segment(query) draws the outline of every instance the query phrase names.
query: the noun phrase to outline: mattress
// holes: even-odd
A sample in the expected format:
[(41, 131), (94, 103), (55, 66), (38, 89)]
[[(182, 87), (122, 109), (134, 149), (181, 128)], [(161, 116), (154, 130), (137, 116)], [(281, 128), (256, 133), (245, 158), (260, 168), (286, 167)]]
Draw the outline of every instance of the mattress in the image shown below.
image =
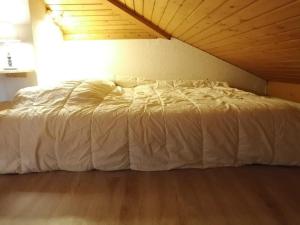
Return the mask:
[(57, 170), (78, 171), (85, 171), (94, 169), (107, 171), (129, 169), (147, 171), (168, 170), (178, 168), (204, 168), (230, 166), (238, 166), (250, 164), (283, 165), (300, 165), (300, 104), (261, 96), (229, 87), (225, 83), (202, 81), (152, 81), (136, 83), (127, 83), (96, 80), (86, 80), (84, 81), (70, 81), (48, 88), (36, 87), (26, 88), (19, 91), (10, 107), (0, 111), (0, 173), (25, 173)]

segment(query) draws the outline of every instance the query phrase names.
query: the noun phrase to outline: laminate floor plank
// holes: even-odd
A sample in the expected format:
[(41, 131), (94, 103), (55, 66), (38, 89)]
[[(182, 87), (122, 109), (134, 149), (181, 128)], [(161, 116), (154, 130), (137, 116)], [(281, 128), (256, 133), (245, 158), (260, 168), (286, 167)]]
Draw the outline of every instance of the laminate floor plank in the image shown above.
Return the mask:
[(293, 167), (248, 166), (238, 168), (190, 169), (155, 172), (124, 171), (110, 172), (94, 171), (79, 173), (64, 172), (60, 171), (56, 172), (28, 174), (22, 175), (0, 175), (0, 225), (95, 225), (257, 225), (293, 225), (300, 224), (300, 168)]

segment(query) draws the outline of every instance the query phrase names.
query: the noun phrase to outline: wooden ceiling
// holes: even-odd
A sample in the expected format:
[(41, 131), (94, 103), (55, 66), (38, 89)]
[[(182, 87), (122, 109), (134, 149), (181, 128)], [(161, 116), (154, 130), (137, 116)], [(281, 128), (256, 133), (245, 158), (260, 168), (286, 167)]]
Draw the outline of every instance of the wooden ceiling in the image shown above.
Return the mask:
[(300, 0), (295, 0), (44, 0), (54, 15), (64, 15), (56, 20), (62, 29), (66, 39), (115, 39), (138, 38), (167, 38), (174, 37), (209, 53), (215, 56), (269, 80), (300, 82)]
[(161, 37), (162, 38), (170, 38), (171, 36), (152, 23), (129, 8), (117, 1), (100, 0), (45, 0), (47, 7), (50, 11), (55, 21), (61, 28), (64, 34), (65, 40), (87, 40), (110, 39), (141, 39), (143, 38), (148, 39)]

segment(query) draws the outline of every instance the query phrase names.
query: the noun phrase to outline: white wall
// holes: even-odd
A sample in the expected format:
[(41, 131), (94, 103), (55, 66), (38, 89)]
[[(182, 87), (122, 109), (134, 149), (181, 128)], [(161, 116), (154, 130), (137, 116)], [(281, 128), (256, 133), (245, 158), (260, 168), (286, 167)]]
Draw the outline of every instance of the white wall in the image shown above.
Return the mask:
[[(14, 38), (15, 39), (19, 40), (19, 42), (12, 44), (8, 45), (3, 43), (0, 44), (0, 71), (6, 67), (6, 57), (8, 48), (12, 54), (13, 64), (16, 67), (20, 70), (31, 70), (34, 68), (33, 49), (33, 45), (30, 15), (28, 4), (28, 0), (0, 0), (0, 23), (5, 24), (10, 24), (14, 29), (16, 34)], [(30, 73), (27, 78), (8, 78), (3, 75), (0, 75), (0, 101), (4, 101), (12, 99), (18, 89), (28, 86), (32, 86), (36, 84), (36, 79), (34, 73)], [(0, 31), (0, 40), (5, 39), (5, 36), (3, 37)]]
[(231, 86), (253, 91), (264, 95), (266, 87), (266, 82), (252, 74), (238, 68), (189, 45), (175, 39), (169, 40), (155, 39), (153, 40), (125, 40), (103, 41), (67, 41), (62, 44), (61, 49), (61, 57), (59, 61), (63, 63), (63, 67), (67, 68), (67, 71), (62, 71), (65, 77), (70, 78), (73, 76), (78, 78), (83, 77), (101, 77), (112, 78), (126, 76), (132, 76), (153, 79), (207, 79), (212, 80), (227, 81)]
[(51, 17), (46, 14), (46, 8), (45, 4), (43, 0), (29, 0), (29, 3), (31, 18), (32, 33), (35, 50), (36, 64), (36, 69), (38, 76), (37, 78), (39, 83), (47, 83), (47, 79), (51, 80), (51, 79), (55, 80), (54, 76), (55, 77), (60, 77), (56, 74), (60, 74), (60, 49), (63, 42), (63, 36), (61, 31), (57, 25), (53, 23)]

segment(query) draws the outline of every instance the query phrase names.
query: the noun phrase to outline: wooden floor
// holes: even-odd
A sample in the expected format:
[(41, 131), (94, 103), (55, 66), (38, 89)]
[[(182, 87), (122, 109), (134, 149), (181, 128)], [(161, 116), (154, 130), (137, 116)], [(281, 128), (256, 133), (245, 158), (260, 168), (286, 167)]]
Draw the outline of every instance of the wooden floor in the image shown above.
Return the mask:
[(57, 172), (23, 175), (0, 175), (0, 225), (44, 225), (49, 224), (54, 225), (88, 225), (92, 224), (103, 225), (142, 225), (146, 224), (161, 225), (181, 225), (185, 224), (202, 225), (296, 225), (300, 224), (300, 168), (270, 167), (252, 166), (254, 167), (230, 168), (199, 170), (180, 170), (164, 172), (138, 172), (134, 171), (106, 172), (95, 171), (80, 173)]

